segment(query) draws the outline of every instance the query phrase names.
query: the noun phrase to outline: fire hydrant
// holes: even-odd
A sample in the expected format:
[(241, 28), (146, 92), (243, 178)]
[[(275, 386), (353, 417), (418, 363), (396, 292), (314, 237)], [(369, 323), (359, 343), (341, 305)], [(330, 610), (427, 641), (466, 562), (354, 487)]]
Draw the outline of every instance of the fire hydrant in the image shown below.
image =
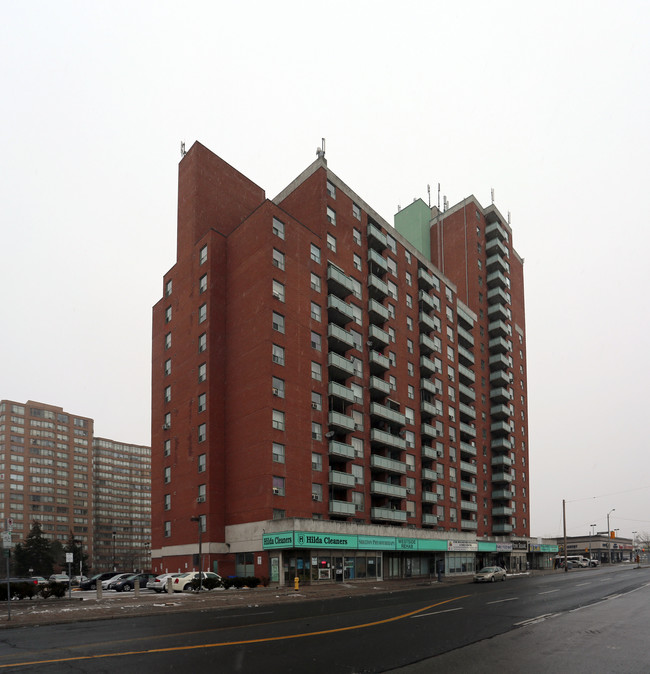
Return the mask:
[(296, 576), (294, 579), (294, 590), (297, 591), (299, 590), (299, 578)]

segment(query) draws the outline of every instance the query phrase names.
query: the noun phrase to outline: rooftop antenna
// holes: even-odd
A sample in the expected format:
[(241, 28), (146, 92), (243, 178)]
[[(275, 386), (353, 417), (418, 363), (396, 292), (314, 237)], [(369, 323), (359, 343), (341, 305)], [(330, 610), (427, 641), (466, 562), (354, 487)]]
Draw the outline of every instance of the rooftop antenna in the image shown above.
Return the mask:
[(491, 199), (492, 205), (494, 205), (495, 197), (495, 192), (494, 188), (491, 188)]
[(508, 211), (507, 219), (508, 225), (511, 225), (511, 213), (512, 212)]
[(181, 141), (180, 148), (181, 153), (181, 157), (183, 157), (186, 155), (185, 142), (183, 141)]
[(438, 211), (440, 211), (441, 204), (440, 200), (441, 192), (441, 186), (439, 182), (438, 184), (438, 198), (437, 203)]
[(448, 199), (447, 199), (446, 195), (443, 195), (443, 210), (445, 211), (448, 209), (449, 205)]
[(322, 143), (320, 148), (317, 148), (316, 153), (318, 158), (320, 159), (324, 159), (325, 157), (325, 147), (326, 143), (325, 138), (322, 138)]
[(428, 205), (430, 209), (431, 207), (431, 191), (430, 184), (427, 184), (428, 201)]

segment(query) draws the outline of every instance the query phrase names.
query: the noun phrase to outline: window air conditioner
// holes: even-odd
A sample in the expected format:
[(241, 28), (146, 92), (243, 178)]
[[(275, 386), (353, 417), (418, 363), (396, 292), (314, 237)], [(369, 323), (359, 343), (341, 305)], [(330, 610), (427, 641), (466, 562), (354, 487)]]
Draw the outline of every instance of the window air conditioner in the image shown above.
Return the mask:
[(312, 500), (314, 501), (318, 501), (320, 500), (318, 495), (316, 494), (312, 494)]
[(204, 503), (205, 501), (205, 496), (199, 496), (197, 499), (197, 503)]
[(279, 389), (274, 387), (272, 390), (274, 396), (279, 396), (280, 394)]
[(165, 430), (169, 430), (170, 427), (169, 424), (163, 424), (162, 429)]
[(276, 495), (280, 493), (280, 489), (277, 487), (273, 487), (273, 494), (277, 494)]
[(317, 410), (318, 408), (318, 404), (314, 402), (312, 402), (311, 405), (312, 409)]

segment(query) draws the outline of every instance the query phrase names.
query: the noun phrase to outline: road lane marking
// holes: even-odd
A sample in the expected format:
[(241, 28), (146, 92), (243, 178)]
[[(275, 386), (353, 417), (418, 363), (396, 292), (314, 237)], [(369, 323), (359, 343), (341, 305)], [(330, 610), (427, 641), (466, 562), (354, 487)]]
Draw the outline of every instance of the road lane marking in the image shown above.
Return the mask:
[(456, 611), (463, 610), (463, 607), (457, 607), (459, 608), (454, 608), (441, 611), (427, 613), (415, 615), (416, 616), (412, 616), (412, 618), (418, 618), (442, 614)]
[(543, 614), (539, 616), (522, 621), (514, 624), (514, 626), (518, 627), (532, 625), (537, 623), (542, 622), (547, 619), (558, 615), (560, 615), (556, 613), (550, 614)]
[(586, 582), (578, 584), (577, 583), (576, 587), (580, 587), (583, 586), (588, 585), (591, 583), (589, 582)]
[(0, 664), (0, 669), (11, 667), (32, 666), (37, 665), (90, 660), (96, 660), (116, 657), (146, 655), (185, 651), (232, 646), (236, 646), (277, 641), (285, 641), (300, 638), (332, 634), (381, 625), (412, 617), (424, 611), (465, 598), (471, 595), (462, 595), (453, 598), (432, 604), (410, 612), (382, 620), (350, 626), (297, 634), (227, 642), (221, 642), (188, 646), (182, 646), (131, 651), (59, 658), (46, 660)]
[(551, 590), (543, 592), (538, 593), (538, 595), (550, 594), (551, 593), (558, 592), (559, 590), (557, 589), (553, 589), (555, 590)]
[(502, 603), (516, 600), (519, 598), (517, 597), (512, 597), (514, 598), (510, 598), (499, 600), (494, 601), (490, 602), (487, 602), (488, 605), (493, 604)]

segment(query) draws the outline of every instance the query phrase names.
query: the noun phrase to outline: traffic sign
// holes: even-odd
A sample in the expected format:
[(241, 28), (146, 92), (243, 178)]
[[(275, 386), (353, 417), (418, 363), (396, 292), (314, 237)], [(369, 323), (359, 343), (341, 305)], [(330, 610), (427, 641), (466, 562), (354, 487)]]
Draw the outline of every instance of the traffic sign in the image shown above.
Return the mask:
[(3, 548), (10, 548), (11, 546), (11, 533), (12, 532), (8, 531), (6, 532), (2, 532), (2, 540)]

